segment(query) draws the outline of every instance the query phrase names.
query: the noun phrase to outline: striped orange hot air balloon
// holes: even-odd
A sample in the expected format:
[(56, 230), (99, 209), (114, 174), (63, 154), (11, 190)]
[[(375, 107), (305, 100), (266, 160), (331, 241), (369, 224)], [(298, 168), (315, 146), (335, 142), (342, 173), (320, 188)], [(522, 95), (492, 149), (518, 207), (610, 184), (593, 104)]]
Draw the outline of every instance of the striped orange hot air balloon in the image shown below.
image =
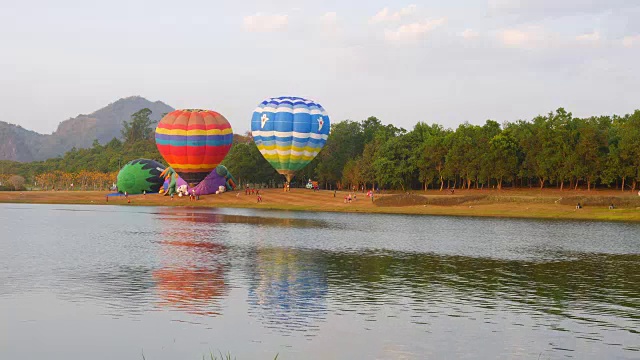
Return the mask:
[(227, 154), (232, 144), (233, 134), (231, 126), (225, 117), (215, 111), (186, 109), (188, 110), (176, 110), (168, 114), (161, 120), (156, 129), (156, 144), (160, 153), (177, 174), (191, 186), (195, 186), (201, 181), (219, 165)]

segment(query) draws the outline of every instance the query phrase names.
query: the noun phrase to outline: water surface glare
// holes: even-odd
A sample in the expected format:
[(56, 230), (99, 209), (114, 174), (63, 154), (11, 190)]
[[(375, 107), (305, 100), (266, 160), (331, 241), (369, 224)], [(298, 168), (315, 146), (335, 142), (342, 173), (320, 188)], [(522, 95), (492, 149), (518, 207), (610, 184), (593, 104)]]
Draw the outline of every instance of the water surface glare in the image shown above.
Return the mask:
[(640, 359), (640, 224), (569, 221), (546, 221), (423, 216), (291, 212), (244, 209), (203, 209), (148, 207), (0, 204), (0, 359), (143, 359), (200, 359), (211, 351), (229, 352), (242, 359), (318, 359)]

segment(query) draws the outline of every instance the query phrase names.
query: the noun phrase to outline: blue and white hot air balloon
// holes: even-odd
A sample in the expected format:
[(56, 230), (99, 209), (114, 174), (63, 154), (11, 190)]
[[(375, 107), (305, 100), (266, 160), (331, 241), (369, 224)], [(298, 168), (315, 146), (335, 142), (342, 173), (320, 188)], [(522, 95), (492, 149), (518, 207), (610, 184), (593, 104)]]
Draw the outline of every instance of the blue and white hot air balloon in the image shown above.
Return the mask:
[(251, 125), (252, 136), (259, 150), (265, 159), (281, 174), (290, 182), (295, 172), (303, 168), (316, 157), (326, 142), (330, 131), (330, 120), (324, 108), (314, 101), (298, 97), (279, 97), (267, 99), (260, 103), (253, 113)]

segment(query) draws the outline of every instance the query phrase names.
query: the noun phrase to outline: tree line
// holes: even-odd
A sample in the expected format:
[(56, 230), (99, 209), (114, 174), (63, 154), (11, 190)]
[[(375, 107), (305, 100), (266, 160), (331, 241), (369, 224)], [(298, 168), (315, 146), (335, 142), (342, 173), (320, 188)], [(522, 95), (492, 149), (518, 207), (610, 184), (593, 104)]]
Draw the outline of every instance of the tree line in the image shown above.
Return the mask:
[[(596, 187), (635, 190), (640, 180), (640, 109), (632, 114), (578, 118), (560, 107), (554, 112), (538, 116), (529, 121), (521, 120), (502, 124), (488, 119), (484, 125), (462, 124), (455, 129), (448, 129), (438, 124), (418, 123), (409, 131), (391, 124), (386, 125), (374, 116), (360, 122), (347, 120), (333, 124), (329, 138), (321, 153), (307, 166), (295, 175), (296, 186), (303, 186), (308, 179), (318, 180), (324, 189), (354, 188), (377, 188), (407, 191), (411, 189), (478, 189), (512, 187), (530, 187), (584, 188), (590, 190)], [(40, 184), (45, 188), (65, 188), (71, 180), (87, 189), (108, 186), (108, 181), (115, 181), (114, 174), (129, 161), (138, 158), (153, 159), (166, 165), (155, 145), (149, 109), (143, 109), (123, 123), (122, 140), (114, 139), (102, 146), (96, 140), (91, 148), (71, 150), (60, 157), (31, 163), (0, 161), (0, 181), (4, 185), (13, 174), (23, 177), (26, 184)], [(242, 186), (247, 183), (280, 186), (284, 180), (261, 155), (249, 134), (241, 135), (235, 134), (233, 147), (223, 162)], [(93, 180), (87, 180), (92, 172)]]
[(420, 122), (410, 131), (390, 125), (383, 125), (375, 116), (360, 122), (346, 121), (335, 124), (325, 147), (313, 164), (317, 178), (327, 184), (406, 190), (413, 189), (475, 188), (532, 187), (583, 188), (590, 190), (596, 186), (635, 190), (640, 179), (640, 111), (622, 116), (574, 117), (562, 107), (554, 112), (538, 116), (530, 121), (523, 120), (501, 124), (489, 119), (482, 125), (462, 124), (455, 129), (446, 129), (440, 125)]

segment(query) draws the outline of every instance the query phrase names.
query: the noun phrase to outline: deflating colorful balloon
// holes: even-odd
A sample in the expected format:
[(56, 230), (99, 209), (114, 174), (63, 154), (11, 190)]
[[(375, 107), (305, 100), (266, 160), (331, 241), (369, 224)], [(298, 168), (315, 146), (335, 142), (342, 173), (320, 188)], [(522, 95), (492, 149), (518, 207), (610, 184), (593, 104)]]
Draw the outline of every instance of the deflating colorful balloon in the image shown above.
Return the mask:
[(219, 189), (221, 185), (227, 189), (225, 190), (231, 190), (235, 187), (232, 175), (230, 173), (226, 167), (222, 165), (220, 165), (213, 171), (194, 188), (195, 194), (200, 195), (215, 194)]
[(305, 167), (320, 151), (326, 142), (330, 129), (330, 122), (329, 117), (321, 105), (311, 100), (297, 97), (280, 97), (265, 99), (254, 111), (251, 124), (252, 135), (257, 146), (262, 155), (278, 172), (286, 177), (289, 183), (295, 172)]
[[(225, 166), (219, 165), (195, 187), (187, 189), (190, 193), (194, 190), (196, 195), (203, 195), (214, 194), (218, 191), (220, 186), (224, 186), (228, 190), (232, 190), (236, 188), (235, 179)], [(175, 193), (183, 186), (188, 187), (187, 183), (181, 178), (177, 176), (171, 167), (167, 167), (161, 175), (165, 180), (162, 188), (165, 195), (172, 195), (170, 194)]]
[(165, 169), (163, 165), (153, 160), (141, 159), (137, 159), (128, 163), (118, 172), (116, 185), (119, 193), (136, 194), (141, 194), (146, 191), (148, 193), (157, 193), (162, 185), (164, 180), (160, 175)]
[(215, 111), (203, 110), (177, 110), (168, 114), (161, 120), (156, 129), (156, 144), (160, 152), (169, 165), (191, 186), (195, 186), (207, 176), (224, 159), (232, 144), (233, 135), (231, 126), (225, 117)]

